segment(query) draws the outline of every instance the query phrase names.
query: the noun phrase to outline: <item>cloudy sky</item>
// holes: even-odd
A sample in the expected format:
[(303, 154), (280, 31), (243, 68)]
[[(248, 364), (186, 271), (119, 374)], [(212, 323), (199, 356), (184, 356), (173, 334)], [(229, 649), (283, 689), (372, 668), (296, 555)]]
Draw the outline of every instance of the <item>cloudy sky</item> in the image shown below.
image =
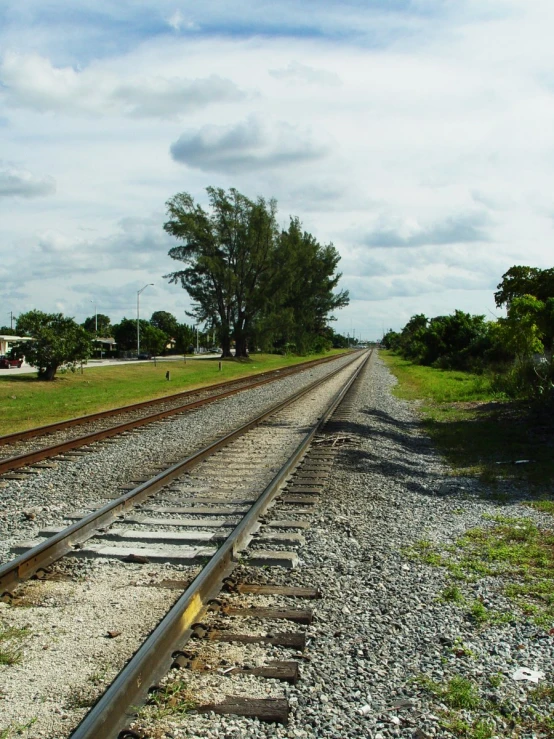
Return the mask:
[(553, 267), (554, 170), (554, 3), (550, 0), (289, 0), (188, 1), (132, 0), (4, 0), (0, 11), (0, 325), (25, 310), (63, 311), (81, 321), (96, 309), (116, 320), (136, 316), (136, 293), (145, 283), (155, 283), (141, 295), (141, 316), (148, 317), (155, 310), (169, 310), (183, 320), (189, 303), (185, 292), (162, 277), (179, 266), (166, 255), (173, 242), (163, 231), (166, 199), (183, 190), (204, 203), (206, 186), (235, 187), (248, 196), (276, 197), (283, 227), (294, 214), (323, 243), (333, 242), (341, 254), (342, 286), (350, 291), (351, 305), (337, 314), (336, 329), (375, 339), (388, 327), (401, 328), (413, 313), (444, 314), (459, 308), (473, 313), (498, 314), (492, 294), (503, 273), (513, 264)]

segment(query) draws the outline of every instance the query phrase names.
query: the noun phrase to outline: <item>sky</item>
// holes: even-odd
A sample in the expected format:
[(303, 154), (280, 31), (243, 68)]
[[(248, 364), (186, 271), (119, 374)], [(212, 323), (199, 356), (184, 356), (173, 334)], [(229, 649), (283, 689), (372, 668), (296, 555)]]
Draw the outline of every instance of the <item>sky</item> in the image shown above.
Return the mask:
[(501, 314), (492, 295), (503, 274), (516, 263), (543, 268), (553, 267), (554, 170), (554, 3), (550, 0), (291, 0), (182, 1), (131, 0), (3, 0), (0, 13), (0, 326), (26, 310), (60, 311), (81, 321), (98, 311), (116, 321), (137, 316), (137, 290), (153, 282), (140, 296), (140, 318), (165, 309), (188, 323), (189, 298), (183, 289), (163, 277), (180, 267), (167, 253), (176, 242), (163, 231), (167, 200), (179, 192), (189, 192), (199, 204), (207, 204), (206, 186), (234, 187), (249, 197), (277, 198), (279, 224), (285, 228), (293, 215), (323, 244), (332, 242), (340, 253), (341, 288), (350, 290), (350, 305), (336, 313), (335, 330), (374, 340), (389, 328), (400, 329), (413, 314), (444, 315), (458, 309), (490, 318)]

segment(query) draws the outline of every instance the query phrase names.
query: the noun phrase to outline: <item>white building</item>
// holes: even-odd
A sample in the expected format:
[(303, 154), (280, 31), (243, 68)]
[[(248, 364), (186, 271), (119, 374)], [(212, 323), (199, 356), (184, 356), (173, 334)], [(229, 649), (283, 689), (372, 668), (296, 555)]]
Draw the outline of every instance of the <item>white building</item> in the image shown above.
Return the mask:
[(0, 335), (0, 356), (8, 354), (8, 353), (15, 343), (22, 341), (30, 341), (32, 337), (24, 337), (8, 335)]

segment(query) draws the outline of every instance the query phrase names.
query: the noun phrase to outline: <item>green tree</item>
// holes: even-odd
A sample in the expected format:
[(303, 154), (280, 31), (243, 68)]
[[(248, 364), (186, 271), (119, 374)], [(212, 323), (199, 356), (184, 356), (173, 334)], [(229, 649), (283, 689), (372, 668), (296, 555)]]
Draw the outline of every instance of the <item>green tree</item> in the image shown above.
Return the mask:
[(164, 332), (169, 338), (173, 338), (175, 339), (179, 329), (179, 323), (174, 315), (166, 311), (157, 311), (152, 314), (150, 321), (151, 325)]
[[(119, 323), (112, 326), (112, 332), (119, 351), (129, 351), (137, 349), (137, 327), (136, 320), (124, 317)], [(143, 331), (148, 324), (146, 320), (141, 319), (140, 323), (141, 337)]]
[(6, 326), (0, 326), (0, 335), (12, 336), (16, 336), (17, 334), (16, 330)]
[(542, 270), (538, 268), (518, 265), (512, 267), (504, 274), (495, 294), (495, 300), (498, 307), (505, 305), (509, 307), (514, 298), (531, 295), (542, 301), (554, 298), (554, 269)]
[(298, 218), (292, 217), (290, 221), (288, 230), (281, 233), (274, 259), (275, 267), (267, 284), (265, 300), (266, 322), (272, 326), (276, 345), (293, 345), (296, 351), (301, 354), (331, 347), (332, 341), (328, 334), (327, 325), (329, 320), (334, 320), (330, 313), (349, 304), (348, 291), (334, 292), (342, 274), (336, 272), (340, 256), (332, 244), (322, 245), (309, 233), (304, 231)]
[[(167, 334), (146, 320), (140, 318), (140, 341), (141, 351), (155, 355), (163, 354), (166, 348), (169, 338)], [(119, 350), (128, 352), (137, 350), (137, 324), (135, 319), (128, 319), (124, 317), (119, 324), (113, 325), (113, 334)]]
[(267, 202), (261, 198), (253, 202), (233, 188), (229, 191), (208, 187), (210, 211), (205, 211), (188, 193), (180, 193), (169, 200), (167, 204), (169, 219), (163, 228), (184, 243), (171, 249), (168, 255), (185, 264), (185, 268), (165, 276), (173, 283), (180, 283), (194, 301), (192, 316), (200, 323), (217, 326), (223, 356), (231, 356), (231, 340), (235, 340), (237, 357), (246, 356), (253, 323), (264, 305), (265, 283), (264, 278), (270, 267), (275, 246), (276, 227), (275, 216), (276, 207), (273, 201)]
[(30, 365), (37, 368), (39, 379), (52, 381), (59, 367), (64, 367), (74, 371), (77, 364), (91, 356), (92, 348), (90, 337), (83, 327), (79, 326), (72, 318), (64, 317), (62, 313), (48, 314), (37, 310), (33, 310), (19, 316), (17, 320), (17, 334), (33, 337), (31, 341), (23, 342), (16, 346), (15, 350), (23, 354)]
[(88, 316), (81, 325), (88, 333), (104, 338), (110, 336), (112, 328), (109, 316), (99, 313), (89, 317)]
[(507, 318), (499, 320), (506, 346), (520, 361), (529, 359), (534, 354), (545, 352), (543, 343), (544, 331), (540, 329), (542, 323), (544, 327), (545, 303), (530, 294), (511, 299)]

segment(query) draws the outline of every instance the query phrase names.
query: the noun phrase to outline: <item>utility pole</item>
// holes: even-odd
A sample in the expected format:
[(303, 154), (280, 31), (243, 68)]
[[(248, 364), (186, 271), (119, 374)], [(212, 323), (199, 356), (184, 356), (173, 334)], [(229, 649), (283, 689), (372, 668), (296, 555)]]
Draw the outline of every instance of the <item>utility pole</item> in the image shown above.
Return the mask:
[(13, 330), (13, 311), (11, 311), (9, 312), (10, 318), (10, 330)]

